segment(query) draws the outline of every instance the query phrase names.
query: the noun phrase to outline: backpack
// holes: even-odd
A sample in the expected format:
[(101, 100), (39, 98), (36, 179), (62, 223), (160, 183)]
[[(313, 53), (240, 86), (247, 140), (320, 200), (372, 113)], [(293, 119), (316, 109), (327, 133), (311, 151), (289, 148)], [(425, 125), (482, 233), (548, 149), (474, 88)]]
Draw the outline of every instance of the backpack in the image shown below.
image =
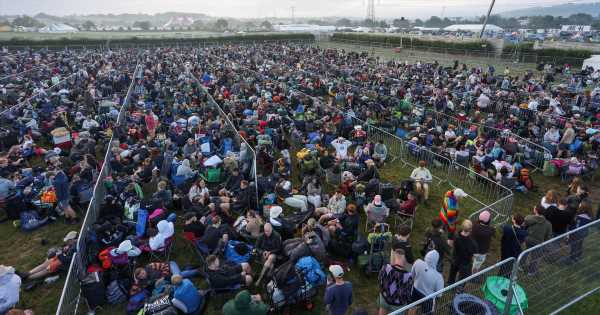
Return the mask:
[(303, 276), (306, 282), (313, 286), (323, 285), (326, 281), (326, 276), (317, 260), (311, 256), (306, 256), (299, 259), (295, 266), (295, 267)]
[(544, 161), (543, 171), (543, 175), (547, 177), (553, 177), (558, 176), (559, 173), (557, 168), (554, 164), (549, 161)]
[(169, 295), (164, 295), (160, 297), (149, 303), (146, 303), (143, 308), (143, 315), (178, 315), (177, 311), (171, 303)]
[(114, 280), (109, 283), (109, 284), (106, 289), (106, 299), (109, 304), (119, 304), (126, 301), (127, 299), (127, 291), (125, 287), (120, 284), (118, 280)]
[(533, 181), (529, 175), (529, 170), (527, 169), (521, 169), (519, 177), (519, 182), (529, 191), (531, 191), (534, 187)]
[(252, 250), (252, 246), (239, 241), (230, 240), (227, 245), (225, 251), (225, 257), (227, 261), (237, 264), (235, 265), (245, 262), (249, 262)]
[(381, 292), (381, 295), (388, 305), (399, 306), (409, 304), (412, 299), (412, 294), (414, 279), (411, 272), (403, 270), (399, 272), (392, 266), (390, 264), (386, 264), (380, 271), (379, 276), (379, 280)]

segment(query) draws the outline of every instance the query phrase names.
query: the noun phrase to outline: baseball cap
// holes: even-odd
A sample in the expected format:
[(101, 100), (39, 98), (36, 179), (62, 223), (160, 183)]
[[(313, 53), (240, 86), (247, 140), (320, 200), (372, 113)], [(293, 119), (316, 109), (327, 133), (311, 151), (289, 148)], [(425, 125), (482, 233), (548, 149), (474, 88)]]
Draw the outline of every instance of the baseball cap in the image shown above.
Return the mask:
[(344, 271), (342, 267), (339, 265), (332, 265), (328, 268), (334, 278), (340, 278), (344, 275)]

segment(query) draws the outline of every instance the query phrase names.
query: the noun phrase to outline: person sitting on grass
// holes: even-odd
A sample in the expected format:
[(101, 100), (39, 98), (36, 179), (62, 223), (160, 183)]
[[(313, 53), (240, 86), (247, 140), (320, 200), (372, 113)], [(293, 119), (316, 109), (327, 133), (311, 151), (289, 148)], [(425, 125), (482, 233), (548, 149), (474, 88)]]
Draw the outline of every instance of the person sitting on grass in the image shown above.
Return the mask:
[(236, 287), (244, 285), (249, 288), (253, 281), (251, 274), (251, 269), (249, 263), (243, 263), (231, 266), (232, 265), (222, 265), (219, 258), (214, 255), (209, 255), (206, 259), (206, 263), (208, 267), (207, 274), (209, 280), (212, 288), (221, 289)]
[(43, 263), (24, 273), (17, 273), (21, 276), (22, 280), (32, 280), (25, 285), (25, 289), (32, 289), (35, 285), (39, 284), (38, 280), (54, 275), (49, 281), (54, 281), (58, 279), (58, 275), (55, 274), (68, 268), (76, 250), (76, 245), (78, 233), (75, 231), (71, 231), (63, 238), (64, 244), (61, 249), (53, 249), (49, 250), (48, 257)]
[(282, 242), (281, 236), (275, 231), (273, 231), (273, 228), (269, 222), (264, 225), (264, 232), (257, 238), (255, 249), (262, 259), (263, 267), (259, 277), (256, 282), (256, 286), (260, 286), (259, 285), (263, 277), (274, 268), (276, 259), (281, 252), (283, 247)]

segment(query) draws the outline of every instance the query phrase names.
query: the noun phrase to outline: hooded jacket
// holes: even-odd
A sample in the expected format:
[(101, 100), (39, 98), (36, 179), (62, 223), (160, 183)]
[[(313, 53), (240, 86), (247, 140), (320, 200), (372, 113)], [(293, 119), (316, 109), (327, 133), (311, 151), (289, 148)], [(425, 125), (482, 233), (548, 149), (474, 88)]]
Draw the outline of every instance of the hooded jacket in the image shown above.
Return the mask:
[(19, 302), (19, 291), (21, 284), (21, 278), (15, 274), (15, 271), (13, 267), (0, 266), (0, 314), (4, 314), (15, 305)]
[(414, 277), (414, 288), (418, 290), (422, 294), (426, 296), (444, 288), (444, 283), (443, 276), (437, 270), (437, 265), (440, 258), (439, 253), (435, 250), (430, 250), (425, 256), (425, 261), (420, 259), (416, 260), (412, 268), (412, 272)]
[(267, 305), (261, 302), (254, 302), (251, 297), (249, 291), (245, 290), (238, 293), (235, 298), (227, 302), (223, 307), (222, 311), (224, 315), (265, 315), (268, 313), (268, 309)]
[(166, 240), (174, 235), (174, 227), (173, 223), (165, 220), (161, 220), (157, 225), (158, 233), (156, 236), (149, 238), (149, 245), (152, 250), (156, 250), (161, 248), (161, 247), (165, 246)]
[(551, 238), (552, 234), (552, 225), (547, 219), (542, 216), (529, 215), (525, 217), (525, 222), (524, 224), (527, 230), (528, 234), (525, 241), (527, 246), (530, 247), (541, 243)]

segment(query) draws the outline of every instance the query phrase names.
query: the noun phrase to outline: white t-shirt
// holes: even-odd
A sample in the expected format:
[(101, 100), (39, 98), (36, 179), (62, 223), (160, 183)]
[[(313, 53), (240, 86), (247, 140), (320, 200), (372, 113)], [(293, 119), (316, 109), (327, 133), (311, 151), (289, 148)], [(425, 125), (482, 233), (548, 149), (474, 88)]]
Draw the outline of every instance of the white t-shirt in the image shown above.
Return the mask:
[(334, 140), (331, 144), (336, 150), (337, 156), (342, 159), (347, 159), (348, 150), (349, 148), (352, 144), (352, 142), (345, 139), (336, 139), (338, 140)]

